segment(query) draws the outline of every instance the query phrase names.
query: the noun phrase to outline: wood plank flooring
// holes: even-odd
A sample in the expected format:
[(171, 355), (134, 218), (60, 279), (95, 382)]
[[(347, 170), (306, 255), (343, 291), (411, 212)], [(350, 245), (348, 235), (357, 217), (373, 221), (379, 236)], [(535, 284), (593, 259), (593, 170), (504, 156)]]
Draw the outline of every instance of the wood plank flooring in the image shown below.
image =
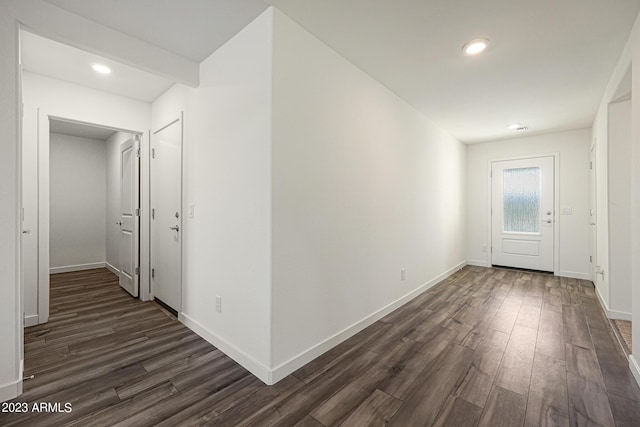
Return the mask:
[[(0, 425), (7, 426), (339, 426), (581, 426), (640, 426), (640, 391), (629, 370), (628, 364), (596, 299), (592, 283), (517, 270), (466, 267), (438, 285), (269, 388), (228, 357), (183, 326), (157, 304), (135, 300), (117, 286), (117, 278), (105, 269), (53, 275), (51, 285), (51, 316), (49, 324), (28, 328), (25, 333), (25, 373), (36, 377), (24, 383), (24, 394), (14, 402), (28, 402), (29, 413), (0, 413)], [(71, 412), (33, 412), (34, 403), (71, 403)]]

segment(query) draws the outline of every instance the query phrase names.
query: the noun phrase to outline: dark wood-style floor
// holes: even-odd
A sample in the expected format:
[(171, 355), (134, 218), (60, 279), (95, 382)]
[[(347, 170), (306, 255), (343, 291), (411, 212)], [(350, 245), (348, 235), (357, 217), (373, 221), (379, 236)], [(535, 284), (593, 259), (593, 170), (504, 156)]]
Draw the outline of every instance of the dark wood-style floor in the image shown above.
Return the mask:
[(71, 413), (0, 414), (0, 425), (57, 426), (198, 426), (202, 425), (365, 426), (508, 426), (567, 425), (640, 426), (640, 393), (589, 282), (513, 270), (467, 267), (270, 388), (153, 304), (132, 299), (118, 287), (116, 278), (106, 270), (52, 275), (50, 323), (27, 329), (25, 336), (26, 374), (36, 377), (24, 383), (25, 393), (15, 402), (49, 402), (72, 403)]

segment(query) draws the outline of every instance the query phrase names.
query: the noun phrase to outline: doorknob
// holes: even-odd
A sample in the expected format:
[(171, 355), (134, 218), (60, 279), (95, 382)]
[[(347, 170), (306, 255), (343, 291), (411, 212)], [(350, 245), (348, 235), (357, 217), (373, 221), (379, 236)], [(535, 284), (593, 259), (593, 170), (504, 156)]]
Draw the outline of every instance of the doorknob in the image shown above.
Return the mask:
[(121, 225), (119, 226), (123, 225), (123, 222), (122, 221), (116, 221), (116, 225)]
[(550, 219), (548, 219), (543, 221), (546, 223), (552, 223), (552, 220)]
[(177, 225), (173, 227), (169, 227), (170, 229), (178, 232), (179, 230), (179, 226)]
[(30, 230), (28, 229), (26, 229), (21, 232), (24, 234), (30, 234)]

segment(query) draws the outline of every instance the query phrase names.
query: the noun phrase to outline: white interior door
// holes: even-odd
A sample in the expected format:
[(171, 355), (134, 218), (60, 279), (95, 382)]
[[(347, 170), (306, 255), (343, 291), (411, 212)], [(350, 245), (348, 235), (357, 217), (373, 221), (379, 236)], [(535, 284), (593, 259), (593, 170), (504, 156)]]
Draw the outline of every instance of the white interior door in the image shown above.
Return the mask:
[(539, 157), (534, 158), (492, 162), (492, 250), (491, 257), (493, 265), (548, 271), (554, 271), (554, 223), (555, 219), (554, 194), (554, 157)]
[(140, 221), (139, 210), (139, 136), (134, 136), (120, 145), (120, 173), (121, 199), (120, 218), (118, 222), (120, 226), (119, 251), (120, 270), (119, 279), (120, 286), (136, 298), (139, 293), (139, 225)]
[(179, 312), (181, 303), (182, 203), (182, 120), (178, 119), (157, 131), (153, 135), (151, 146), (152, 150), (151, 169), (151, 205), (152, 209), (151, 234), (151, 245), (152, 291), (153, 297)]

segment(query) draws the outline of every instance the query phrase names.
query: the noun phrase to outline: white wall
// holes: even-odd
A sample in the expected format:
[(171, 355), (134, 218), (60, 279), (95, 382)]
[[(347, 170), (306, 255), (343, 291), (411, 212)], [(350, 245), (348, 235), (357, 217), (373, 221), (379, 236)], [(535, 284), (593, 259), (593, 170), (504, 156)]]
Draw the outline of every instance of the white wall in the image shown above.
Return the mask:
[(104, 265), (106, 253), (106, 141), (51, 133), (50, 138), (50, 267), (52, 272), (63, 271), (65, 267), (79, 267), (100, 264)]
[(483, 246), (490, 247), (488, 233), (489, 203), (489, 161), (500, 160), (525, 156), (559, 153), (559, 196), (560, 206), (556, 208), (557, 212), (564, 207), (571, 207), (573, 215), (557, 215), (560, 221), (559, 228), (559, 273), (564, 276), (590, 279), (589, 266), (589, 201), (588, 186), (590, 129), (580, 130), (527, 137), (471, 145), (467, 145), (467, 255), (469, 263), (480, 265), (488, 265), (490, 253), (482, 251)]
[[(636, 64), (640, 64), (640, 14), (636, 19), (629, 38), (604, 92), (593, 126), (594, 132), (594, 138), (598, 138), (598, 143), (604, 142), (606, 148), (608, 140), (607, 123), (610, 103), (616, 100), (620, 94), (619, 89), (623, 84), (630, 67), (632, 79), (631, 120), (632, 125), (631, 140), (631, 212), (630, 216), (631, 256), (631, 299), (632, 321), (637, 326), (633, 328), (633, 346), (630, 358), (630, 366), (636, 380), (640, 385), (640, 364), (637, 356), (640, 352), (640, 323), (640, 102), (636, 99), (640, 93), (640, 67)], [(608, 187), (608, 176), (602, 177), (598, 175), (599, 186)], [(608, 242), (608, 227), (604, 228), (602, 239)], [(606, 310), (608, 301), (604, 301), (601, 296), (601, 302)], [(632, 66), (634, 62), (637, 66)]]
[[(435, 126), (416, 110), (279, 12), (275, 11), (273, 114), (273, 232), (272, 361), (277, 379), (373, 322), (390, 306), (431, 285), (465, 261), (465, 147), (451, 136)], [(406, 281), (400, 281), (400, 269), (406, 269)]]
[[(640, 103), (637, 98), (640, 94), (640, 66), (635, 65), (632, 69), (632, 85), (633, 89), (632, 102), (632, 153), (631, 194), (631, 237), (632, 243), (631, 254), (632, 276), (632, 322), (636, 325), (640, 325)], [(628, 65), (627, 58), (632, 57), (635, 64), (640, 64), (640, 18), (637, 18), (626, 48), (615, 71), (621, 72), (622, 67)], [(633, 338), (632, 356), (630, 358), (630, 365), (636, 380), (640, 385), (640, 365), (638, 361), (640, 353), (640, 326), (632, 329)], [(617, 76), (613, 74), (612, 79)]]
[(609, 161), (608, 170), (609, 222), (609, 264), (610, 272), (609, 276), (610, 286), (609, 305), (611, 310), (616, 313), (618, 317), (630, 318), (631, 314), (631, 167), (631, 132), (632, 128), (631, 117), (631, 100), (610, 104), (608, 120), (608, 155)]
[[(52, 116), (127, 130), (143, 132), (142, 142), (143, 152), (148, 153), (148, 130), (150, 126), (151, 104), (95, 90), (31, 73), (23, 72), (25, 131), (22, 145), (30, 152), (37, 152), (39, 157), (26, 158), (23, 167), (33, 169), (33, 164), (37, 165), (38, 174), (29, 178), (39, 180), (36, 185), (25, 186), (24, 199), (24, 207), (35, 206), (39, 207), (38, 223), (28, 226), (39, 239), (39, 260), (49, 260), (49, 161), (49, 140), (48, 117)], [(29, 299), (24, 308), (37, 308), (37, 312), (26, 312), (26, 317), (38, 315), (40, 323), (47, 321), (48, 309), (48, 297), (45, 290), (48, 286), (49, 266), (41, 262), (38, 273), (40, 292), (33, 288), (35, 284), (25, 283), (24, 295)], [(149, 275), (148, 266), (148, 245), (142, 247), (141, 260), (141, 287), (148, 286)], [(148, 188), (148, 159), (143, 156), (142, 189)], [(148, 242), (148, 217), (142, 215), (141, 242)], [(37, 299), (39, 294), (41, 305), (33, 304), (33, 299)], [(148, 194), (143, 190), (142, 200), (148, 200)], [(34, 213), (25, 211), (25, 217), (33, 217)]]
[[(191, 203), (195, 208), (195, 216), (184, 220), (182, 320), (194, 330), (241, 363), (264, 381), (269, 382), (271, 324), (270, 275), (270, 201), (272, 25), (272, 12), (268, 10), (202, 63), (200, 71), (201, 87), (194, 89), (176, 86), (152, 104), (154, 129), (177, 117), (181, 110), (185, 110), (184, 167), (184, 209)], [(222, 296), (222, 313), (215, 312), (215, 295)]]
[(120, 176), (121, 172), (120, 167), (120, 145), (132, 136), (125, 132), (115, 132), (106, 142), (106, 222), (105, 226), (106, 232), (106, 262), (108, 267), (113, 271), (119, 271), (120, 267), (119, 252), (120, 226), (115, 223), (121, 220), (120, 206), (121, 202), (120, 197), (121, 187)]
[(3, 236), (0, 240), (0, 343), (0, 402), (17, 396), (21, 392), (22, 382), (22, 372), (20, 366), (22, 355), (22, 302), (20, 296), (20, 244), (21, 228), (19, 212), (21, 190), (18, 165), (20, 164), (18, 113), (19, 98), (18, 47), (17, 26), (13, 14), (4, 3), (0, 3), (0, 77), (0, 152), (0, 222), (3, 226)]

